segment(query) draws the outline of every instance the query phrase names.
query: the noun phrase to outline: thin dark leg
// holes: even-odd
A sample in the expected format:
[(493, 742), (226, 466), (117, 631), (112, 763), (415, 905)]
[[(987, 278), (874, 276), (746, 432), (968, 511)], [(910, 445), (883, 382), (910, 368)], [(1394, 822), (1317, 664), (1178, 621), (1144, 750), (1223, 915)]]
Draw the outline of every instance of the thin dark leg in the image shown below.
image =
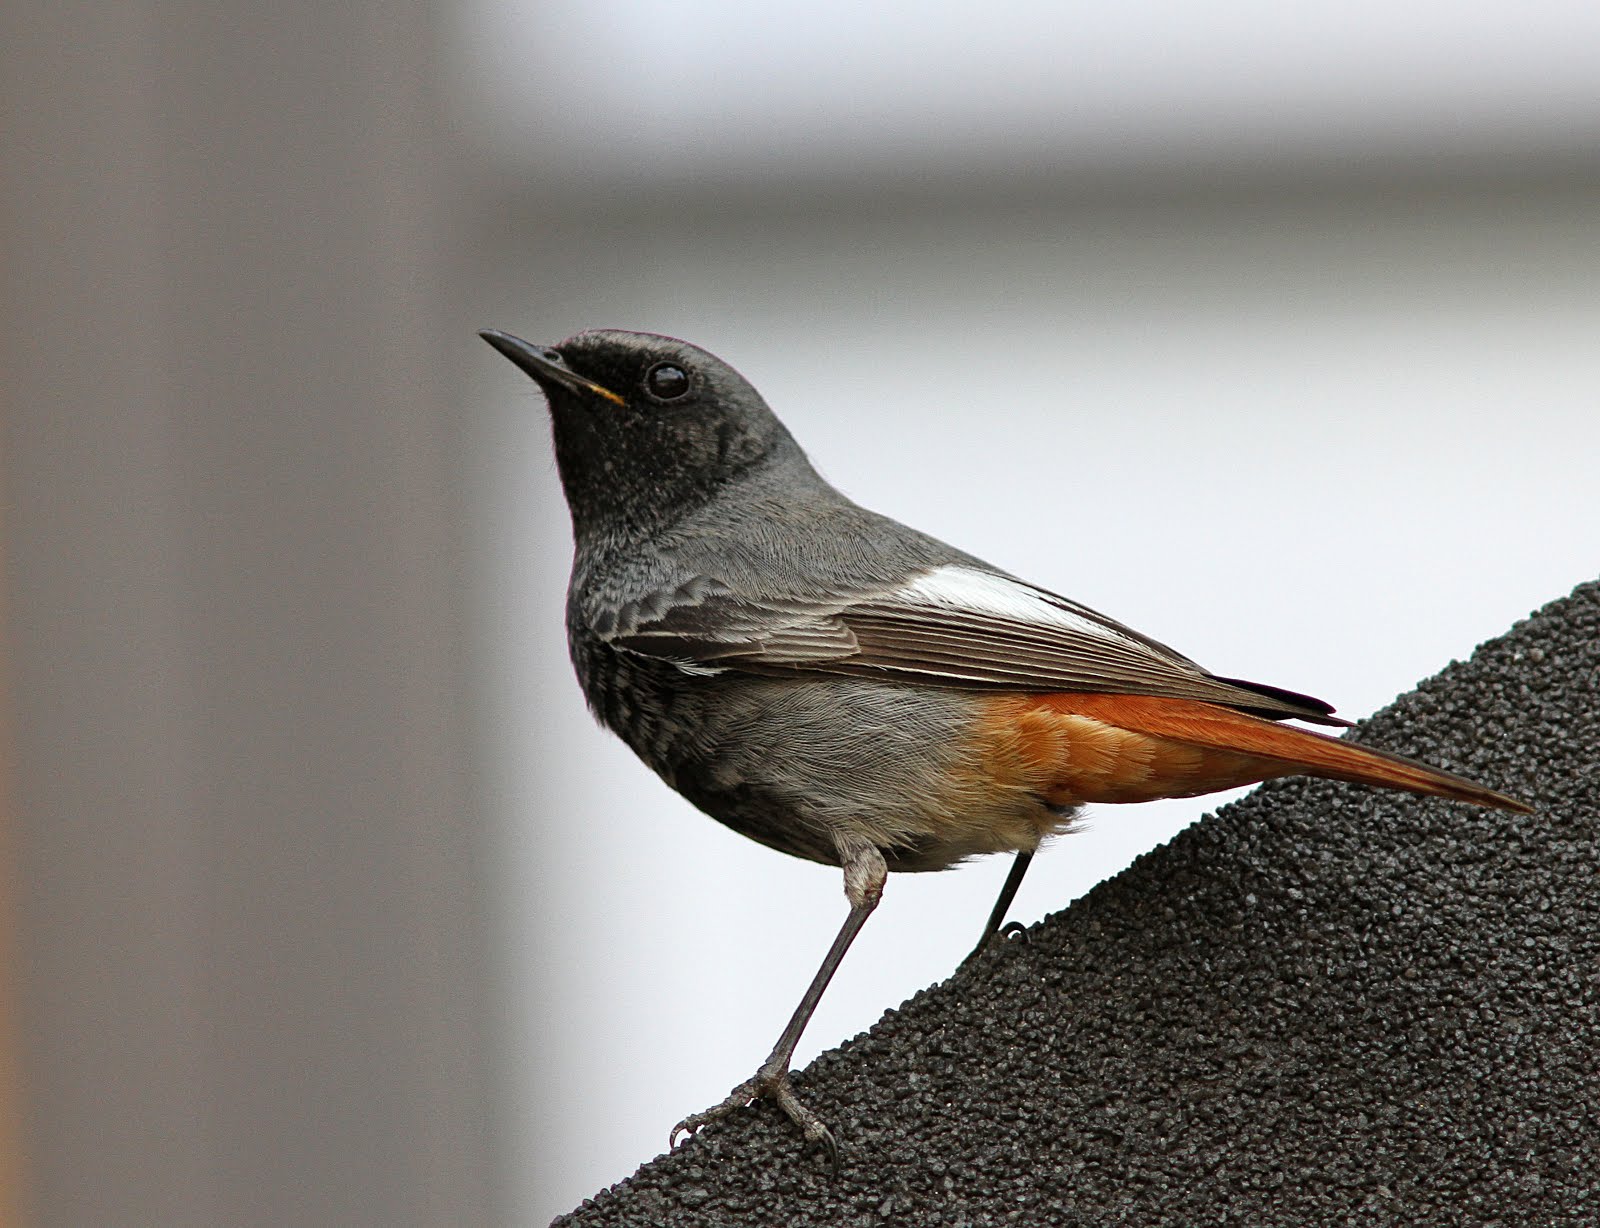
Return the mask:
[(876, 905), (875, 899), (863, 906), (852, 907), (828, 952), (791, 1018), (763, 1066), (787, 1070), (801, 1036), (845, 954)]
[(964, 961), (962, 965), (974, 959), (987, 949), (994, 937), (998, 933), (1034, 855), (1031, 851), (1018, 851), (977, 945)]
[(867, 849), (845, 860), (846, 889), (852, 906), (822, 963), (767, 1059), (750, 1079), (739, 1085), (724, 1101), (703, 1112), (692, 1115), (675, 1126), (669, 1138), (669, 1147), (675, 1146), (680, 1134), (694, 1134), (699, 1128), (763, 1096), (773, 1100), (801, 1128), (807, 1141), (824, 1147), (835, 1169), (838, 1165), (837, 1144), (827, 1126), (795, 1096), (788, 1070), (798, 1041), (849, 947), (878, 903), (885, 875), (883, 859), (875, 849)]

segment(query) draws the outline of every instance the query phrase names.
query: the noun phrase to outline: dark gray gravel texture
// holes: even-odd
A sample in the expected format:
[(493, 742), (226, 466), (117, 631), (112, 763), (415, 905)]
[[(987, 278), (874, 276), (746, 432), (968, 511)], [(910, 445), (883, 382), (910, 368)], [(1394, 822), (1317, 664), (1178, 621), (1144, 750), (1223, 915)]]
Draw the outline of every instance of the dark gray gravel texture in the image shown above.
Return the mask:
[(1276, 781), (1210, 816), (961, 974), (920, 994), (796, 1078), (801, 1095), (835, 1128), (843, 1155), (837, 1176), (767, 1104), (736, 1115), (557, 1220), (558, 1225), (1380, 1225), (1600, 1225), (1600, 582), (1552, 604), (1364, 723), (1353, 736), (1469, 775), (1537, 805), (1532, 817), (1315, 780)]

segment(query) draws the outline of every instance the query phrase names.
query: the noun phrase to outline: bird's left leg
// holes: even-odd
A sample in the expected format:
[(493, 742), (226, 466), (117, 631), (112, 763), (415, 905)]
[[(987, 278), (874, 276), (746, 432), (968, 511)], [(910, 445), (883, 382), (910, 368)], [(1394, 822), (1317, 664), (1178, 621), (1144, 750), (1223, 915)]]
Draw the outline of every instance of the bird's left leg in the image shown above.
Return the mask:
[(1011, 867), (977, 945), (962, 962), (963, 967), (985, 951), (1001, 931), (1001, 926), (1019, 888), (1033, 856), (1032, 851), (1017, 851)]

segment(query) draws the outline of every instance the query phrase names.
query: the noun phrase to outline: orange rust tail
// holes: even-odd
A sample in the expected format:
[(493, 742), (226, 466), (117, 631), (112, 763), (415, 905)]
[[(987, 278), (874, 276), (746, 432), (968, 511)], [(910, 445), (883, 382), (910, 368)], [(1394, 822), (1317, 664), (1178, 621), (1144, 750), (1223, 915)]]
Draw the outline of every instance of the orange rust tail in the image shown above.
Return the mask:
[(1284, 775), (1303, 774), (1438, 796), (1519, 813), (1533, 813), (1531, 806), (1467, 779), (1396, 754), (1339, 740), (1330, 736), (1280, 724), (1203, 702), (1146, 696), (1087, 694), (1054, 694), (1040, 699), (1055, 711), (1080, 715), (1115, 727), (1215, 750), (1238, 752), (1281, 763)]

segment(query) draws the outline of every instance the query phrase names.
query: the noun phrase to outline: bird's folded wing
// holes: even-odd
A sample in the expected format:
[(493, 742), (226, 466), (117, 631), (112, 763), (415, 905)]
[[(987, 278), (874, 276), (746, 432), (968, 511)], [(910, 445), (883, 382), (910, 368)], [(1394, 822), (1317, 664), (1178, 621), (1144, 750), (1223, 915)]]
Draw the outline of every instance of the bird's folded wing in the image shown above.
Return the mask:
[(918, 681), (959, 688), (1156, 695), (1210, 702), (1276, 718), (1289, 717), (1342, 725), (1323, 701), (1269, 686), (1216, 677), (1178, 653), (1088, 608), (1005, 576), (962, 565), (948, 565), (927, 570), (898, 585), (800, 598), (753, 598), (706, 577), (625, 607), (603, 636), (617, 649), (675, 662), (696, 675), (724, 669), (766, 674), (816, 673)]

